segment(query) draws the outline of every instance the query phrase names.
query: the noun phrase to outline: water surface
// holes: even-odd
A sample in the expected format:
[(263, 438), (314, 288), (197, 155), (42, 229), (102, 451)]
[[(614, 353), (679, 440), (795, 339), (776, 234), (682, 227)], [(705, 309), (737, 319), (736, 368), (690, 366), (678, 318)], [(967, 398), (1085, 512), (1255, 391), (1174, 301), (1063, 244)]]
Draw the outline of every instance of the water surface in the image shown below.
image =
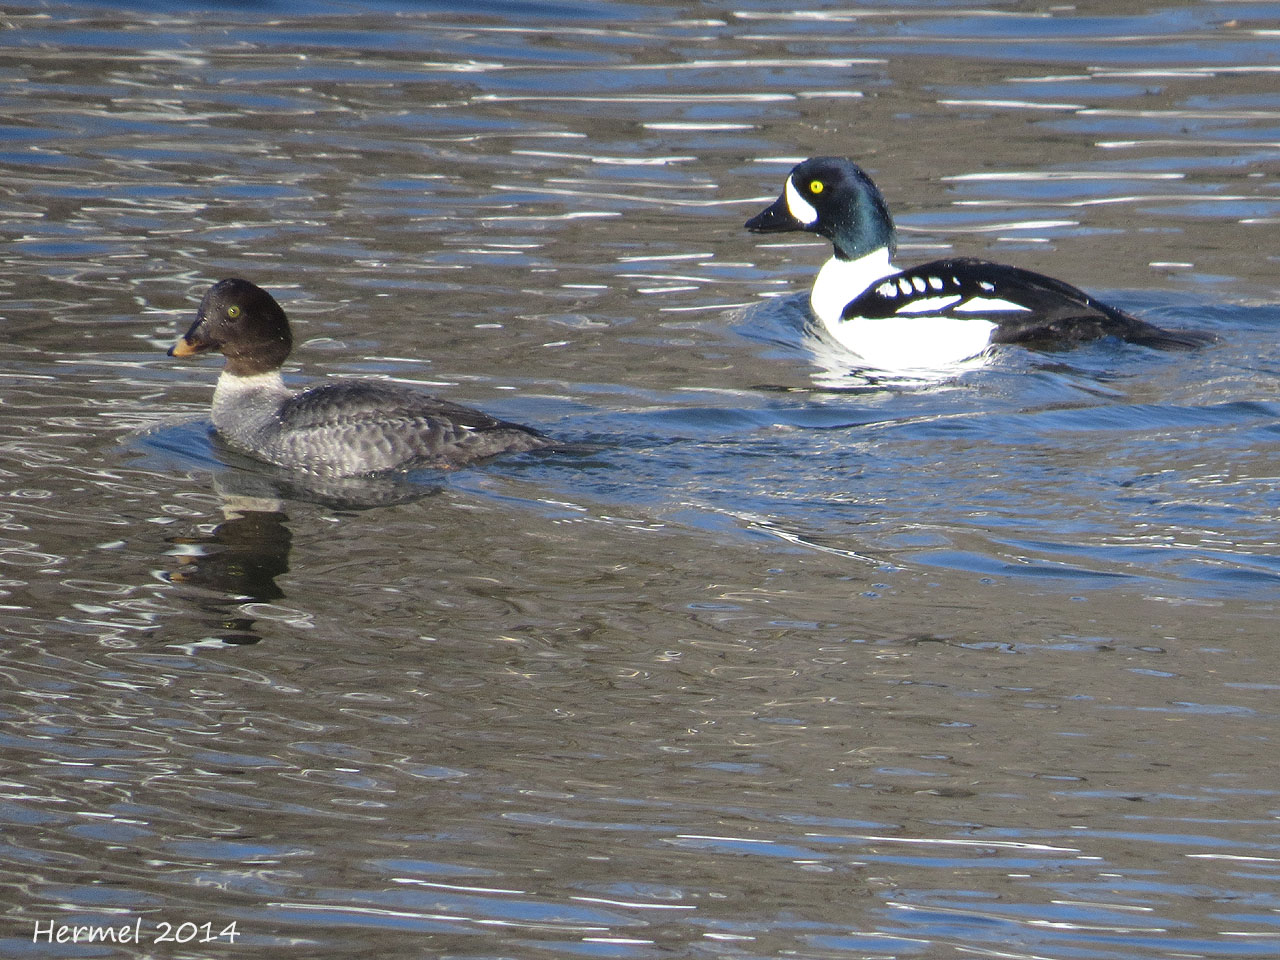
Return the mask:
[[(1278, 3), (813, 5), (757, 3), (577, 4), (68, 5), (12, 7), (0, 17), (0, 232), (1, 704), (0, 952), (7, 956), (1074, 958), (1270, 957), (1279, 953), (1276, 605), (1280, 574), (1276, 297)], [(865, 164), (887, 195), (902, 232), (902, 260), (975, 254), (1055, 274), (1161, 325), (1213, 332), (1220, 342), (1188, 356), (1105, 342), (1060, 355), (1011, 350), (942, 382), (902, 384), (860, 374), (809, 332), (804, 296), (826, 250), (802, 235), (755, 237), (742, 229), (800, 158), (832, 152)], [(209, 282), (232, 274), (255, 280), (285, 303), (299, 340), (289, 375), (389, 377), (595, 447), (590, 453), (518, 456), (455, 473), (321, 487), (270, 471), (220, 446), (206, 426), (217, 360), (181, 364), (163, 356)], [(138, 922), (151, 943), (110, 947), (31, 942), (35, 924)], [(205, 942), (154, 943), (165, 925), (194, 924)]]

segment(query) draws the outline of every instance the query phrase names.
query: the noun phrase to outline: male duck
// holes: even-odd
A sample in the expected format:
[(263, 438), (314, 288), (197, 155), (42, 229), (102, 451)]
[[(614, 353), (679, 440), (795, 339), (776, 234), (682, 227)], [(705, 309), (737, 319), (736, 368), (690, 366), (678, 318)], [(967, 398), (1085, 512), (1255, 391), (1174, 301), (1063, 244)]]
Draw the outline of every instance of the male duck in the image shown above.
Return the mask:
[(1208, 343), (1211, 337), (1167, 331), (1114, 308), (1059, 280), (1016, 267), (970, 258), (947, 258), (900, 270), (890, 262), (896, 247), (895, 228), (881, 192), (863, 170), (845, 158), (819, 157), (800, 162), (790, 173), (779, 199), (744, 225), (753, 232), (808, 231), (832, 240), (835, 255), (822, 267), (811, 292), (811, 308), (834, 339), (874, 367), (882, 369), (938, 368), (977, 356), (993, 343), (1017, 343), (1035, 347), (1061, 347), (1108, 336), (1151, 347), (1188, 349)]
[(551, 445), (552, 441), (538, 431), (398, 385), (362, 380), (332, 381), (297, 392), (284, 385), (280, 370), (292, 347), (292, 334), (284, 311), (269, 293), (245, 279), (224, 279), (207, 290), (191, 328), (168, 351), (169, 356), (186, 357), (210, 350), (223, 352), (226, 362), (213, 396), (212, 424), (231, 446), (278, 466), (326, 477), (349, 477), (411, 467), (457, 467), (500, 453), (526, 451)]

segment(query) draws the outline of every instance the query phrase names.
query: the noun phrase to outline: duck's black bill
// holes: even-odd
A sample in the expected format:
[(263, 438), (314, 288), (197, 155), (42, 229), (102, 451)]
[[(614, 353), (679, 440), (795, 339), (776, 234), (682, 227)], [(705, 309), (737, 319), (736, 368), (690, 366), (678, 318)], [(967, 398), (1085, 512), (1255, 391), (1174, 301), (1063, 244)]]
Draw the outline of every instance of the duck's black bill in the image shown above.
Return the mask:
[(780, 196), (777, 201), (745, 223), (745, 228), (753, 232), (764, 233), (806, 230), (806, 225), (791, 214), (785, 196)]

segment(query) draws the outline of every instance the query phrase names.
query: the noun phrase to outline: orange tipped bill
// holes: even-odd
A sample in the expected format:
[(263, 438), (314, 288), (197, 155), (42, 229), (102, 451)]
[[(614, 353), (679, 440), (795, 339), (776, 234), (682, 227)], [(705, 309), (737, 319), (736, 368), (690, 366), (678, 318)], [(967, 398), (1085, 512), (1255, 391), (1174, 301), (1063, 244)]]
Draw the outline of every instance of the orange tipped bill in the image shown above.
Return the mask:
[(167, 355), (175, 357), (187, 357), (192, 356), (200, 352), (199, 347), (184, 336), (179, 338), (169, 350)]

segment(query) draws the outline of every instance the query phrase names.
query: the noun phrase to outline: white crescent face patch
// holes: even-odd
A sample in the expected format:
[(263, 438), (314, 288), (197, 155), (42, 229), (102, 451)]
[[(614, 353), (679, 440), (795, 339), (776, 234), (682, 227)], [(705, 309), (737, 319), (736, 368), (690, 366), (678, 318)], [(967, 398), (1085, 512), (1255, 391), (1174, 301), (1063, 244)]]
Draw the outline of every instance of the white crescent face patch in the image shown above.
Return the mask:
[(818, 221), (818, 212), (800, 193), (796, 187), (792, 176), (788, 176), (785, 186), (785, 196), (788, 209), (792, 216), (806, 226), (812, 226)]

